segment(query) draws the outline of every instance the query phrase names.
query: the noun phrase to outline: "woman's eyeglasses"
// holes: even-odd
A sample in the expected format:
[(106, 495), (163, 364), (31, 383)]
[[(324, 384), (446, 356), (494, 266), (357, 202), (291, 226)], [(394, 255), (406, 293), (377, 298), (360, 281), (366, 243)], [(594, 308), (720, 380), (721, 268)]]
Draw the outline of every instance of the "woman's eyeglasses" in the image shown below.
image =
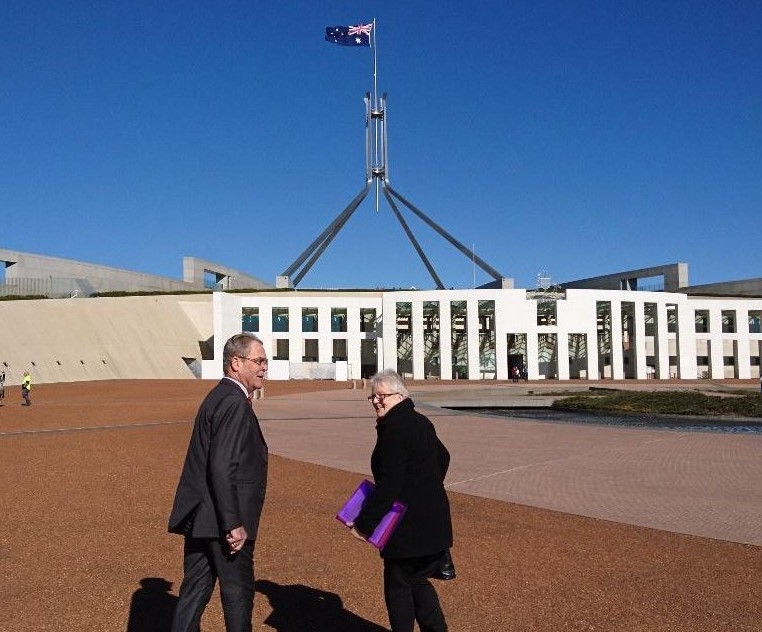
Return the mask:
[(367, 397), (368, 401), (372, 403), (376, 398), (382, 402), (388, 397), (393, 395), (397, 395), (399, 393), (380, 393), (376, 394), (371, 394), (371, 395)]

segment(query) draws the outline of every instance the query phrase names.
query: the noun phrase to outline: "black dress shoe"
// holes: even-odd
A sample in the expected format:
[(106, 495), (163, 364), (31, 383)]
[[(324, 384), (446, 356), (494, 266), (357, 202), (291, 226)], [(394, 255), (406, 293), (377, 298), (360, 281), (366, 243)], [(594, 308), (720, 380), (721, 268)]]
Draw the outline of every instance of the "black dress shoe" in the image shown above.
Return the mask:
[(456, 572), (453, 560), (449, 549), (442, 554), (442, 560), (439, 569), (432, 576), (432, 578), (442, 580), (452, 580), (456, 578)]

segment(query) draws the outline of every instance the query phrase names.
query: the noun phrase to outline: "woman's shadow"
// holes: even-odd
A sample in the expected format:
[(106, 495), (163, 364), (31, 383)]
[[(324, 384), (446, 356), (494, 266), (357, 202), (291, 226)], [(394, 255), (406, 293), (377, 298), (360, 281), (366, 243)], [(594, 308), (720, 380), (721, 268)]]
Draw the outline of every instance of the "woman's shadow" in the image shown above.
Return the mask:
[(386, 632), (387, 629), (360, 617), (344, 609), (342, 600), (338, 595), (299, 584), (291, 585), (282, 585), (266, 580), (258, 580), (255, 585), (257, 591), (268, 598), (272, 611), (265, 621), (270, 626), (278, 632), (334, 632), (338, 630), (345, 632)]
[(162, 578), (148, 577), (140, 580), (140, 588), (134, 592), (131, 602), (127, 628), (127, 632), (165, 632), (170, 629), (173, 615), (177, 601), (177, 597), (171, 594), (172, 583)]

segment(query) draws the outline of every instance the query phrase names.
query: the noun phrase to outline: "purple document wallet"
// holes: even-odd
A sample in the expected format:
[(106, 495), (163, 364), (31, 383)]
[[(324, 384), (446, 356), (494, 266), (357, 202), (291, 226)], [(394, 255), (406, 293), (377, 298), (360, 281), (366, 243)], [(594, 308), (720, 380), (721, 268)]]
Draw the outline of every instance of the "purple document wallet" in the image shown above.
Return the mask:
[[(390, 510), (381, 520), (372, 535), (368, 538), (368, 542), (379, 549), (383, 549), (406, 511), (406, 507), (402, 502), (394, 501)], [(336, 515), (337, 520), (347, 525), (353, 523), (368, 498), (375, 488), (374, 483), (364, 479)]]

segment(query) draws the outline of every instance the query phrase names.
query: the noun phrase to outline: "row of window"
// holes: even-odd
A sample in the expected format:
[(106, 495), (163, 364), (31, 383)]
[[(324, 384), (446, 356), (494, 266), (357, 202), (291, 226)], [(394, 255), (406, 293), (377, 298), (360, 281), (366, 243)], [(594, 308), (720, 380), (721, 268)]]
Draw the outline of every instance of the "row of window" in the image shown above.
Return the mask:
[[(276, 307), (271, 310), (271, 332), (286, 332), (290, 331), (289, 316), (289, 307)], [(258, 307), (242, 308), (242, 331), (255, 333), (260, 331), (260, 315)], [(318, 317), (318, 308), (302, 307), (301, 324), (301, 331), (308, 333), (319, 332)], [(331, 332), (347, 332), (348, 309), (344, 308), (332, 308), (330, 320)], [(376, 308), (360, 308), (360, 332), (374, 332), (376, 327)]]
[[(542, 326), (555, 326), (557, 322), (556, 301), (538, 301), (536, 305), (537, 311), (537, 325)], [(290, 330), (289, 307), (276, 307), (271, 310), (272, 332), (286, 332)], [(301, 331), (307, 333), (319, 332), (318, 308), (303, 307), (301, 315)], [(242, 308), (242, 331), (260, 332), (259, 307)], [(331, 308), (330, 332), (347, 332), (348, 308)], [(494, 317), (494, 301), (480, 301), (479, 310), (480, 330), (491, 330)], [(360, 308), (360, 332), (375, 332), (377, 317), (376, 308)], [(647, 303), (645, 307), (645, 334), (653, 337), (656, 333), (656, 303)], [(737, 315), (735, 310), (721, 310), (722, 333), (737, 333)], [(397, 311), (397, 330), (403, 330), (410, 327), (411, 303), (399, 303)], [(424, 305), (424, 322), (427, 331), (438, 330), (438, 308), (428, 303)], [(710, 333), (710, 319), (709, 310), (695, 310), (695, 333)], [(452, 303), (453, 324), (455, 328), (463, 328), (465, 323), (466, 301)], [(762, 333), (762, 310), (748, 311), (748, 333)], [(634, 304), (622, 304), (623, 331), (629, 332), (634, 326)], [(598, 302), (599, 330), (607, 327), (610, 321), (611, 309), (609, 302)], [(669, 333), (675, 333), (677, 328), (677, 305), (667, 305), (667, 328)], [(491, 309), (485, 309), (481, 303), (491, 303)]]
[[(722, 310), (721, 315), (721, 327), (722, 333), (737, 333), (737, 315), (735, 310)], [(710, 333), (710, 321), (709, 310), (695, 310), (695, 333)], [(762, 333), (762, 311), (748, 311), (748, 333)]]

